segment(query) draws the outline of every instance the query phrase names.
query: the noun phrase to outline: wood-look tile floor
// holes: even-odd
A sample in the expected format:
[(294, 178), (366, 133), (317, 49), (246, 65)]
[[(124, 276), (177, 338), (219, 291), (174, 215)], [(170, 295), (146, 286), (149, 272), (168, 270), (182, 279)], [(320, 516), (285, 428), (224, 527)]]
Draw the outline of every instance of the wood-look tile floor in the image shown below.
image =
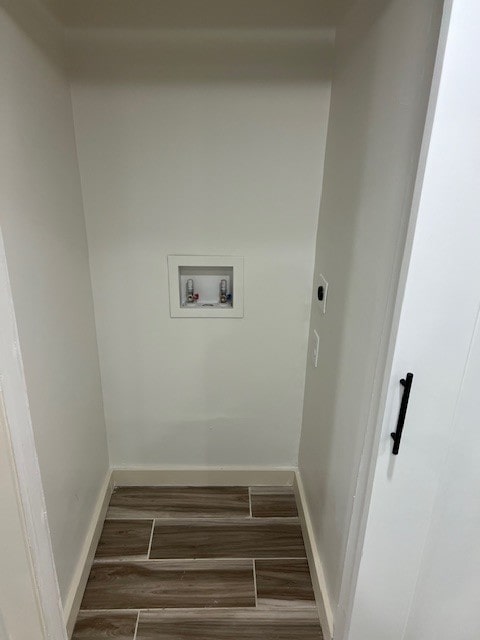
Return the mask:
[(74, 631), (72, 640), (294, 640), (318, 640), (322, 638), (294, 495), (291, 488), (250, 487), (119, 487), (113, 493)]

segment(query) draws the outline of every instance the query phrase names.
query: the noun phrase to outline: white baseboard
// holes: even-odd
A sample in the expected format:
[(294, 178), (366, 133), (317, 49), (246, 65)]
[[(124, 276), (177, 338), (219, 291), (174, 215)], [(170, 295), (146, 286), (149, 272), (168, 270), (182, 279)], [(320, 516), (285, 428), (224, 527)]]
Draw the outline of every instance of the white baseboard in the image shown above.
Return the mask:
[(112, 476), (114, 486), (208, 486), (246, 486), (253, 485), (276, 486), (292, 486), (294, 481), (295, 468), (233, 467), (188, 467), (184, 468), (150, 467), (113, 467)]
[(108, 506), (113, 489), (113, 484), (111, 472), (109, 471), (106, 477), (97, 501), (83, 547), (64, 606), (64, 618), (69, 639), (72, 636), (73, 629), (78, 613), (98, 542), (100, 537)]
[(295, 492), (299, 514), (313, 586), (320, 620), (325, 640), (333, 640), (333, 611), (328, 593), (324, 572), (321, 559), (315, 539), (312, 523), (306, 500), (306, 497), (300, 473), (296, 470), (293, 484)]

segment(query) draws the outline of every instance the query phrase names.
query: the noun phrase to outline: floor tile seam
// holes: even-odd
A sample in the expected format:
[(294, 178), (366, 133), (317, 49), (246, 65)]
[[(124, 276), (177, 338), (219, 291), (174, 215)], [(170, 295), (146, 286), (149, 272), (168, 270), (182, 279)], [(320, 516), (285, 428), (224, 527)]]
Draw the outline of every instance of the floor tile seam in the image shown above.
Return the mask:
[(295, 495), (294, 489), (291, 485), (287, 486), (263, 485), (254, 485), (250, 488), (258, 495)]
[(153, 519), (152, 523), (152, 527), (151, 529), (149, 543), (147, 551), (147, 559), (150, 559), (150, 555), (152, 546), (153, 539), (155, 528), (155, 519)]
[[(284, 611), (302, 611), (316, 608), (315, 600), (301, 600), (292, 598), (291, 600), (275, 600), (275, 598), (261, 597), (257, 595), (255, 601), (255, 605), (248, 606), (202, 607), (183, 607), (165, 606), (140, 608), (102, 608), (80, 609), (78, 614), (101, 614), (103, 615), (135, 613), (141, 611), (162, 611), (171, 612), (210, 611), (221, 611), (230, 610), (234, 612), (243, 610), (248, 611), (255, 609), (261, 610), (263, 612), (278, 612), (280, 607)], [(276, 601), (276, 605), (269, 602), (263, 603), (262, 600)]]
[[(171, 615), (186, 613), (216, 612), (231, 613), (251, 613), (257, 610), (254, 606), (239, 606), (237, 607), (229, 606), (223, 607), (160, 607), (156, 608), (149, 607), (129, 610), (125, 609), (113, 610), (109, 609), (103, 610), (83, 610), (86, 611), (112, 612), (126, 612), (153, 613), (164, 612)], [(305, 606), (297, 604), (288, 608), (283, 608), (281, 612), (286, 615), (287, 611), (294, 613), (310, 613), (310, 609), (316, 607)], [(278, 606), (262, 606), (258, 611), (264, 614), (266, 613), (279, 614)]]
[(86, 609), (82, 608), (79, 610), (79, 614), (84, 613), (91, 613), (92, 615), (96, 613), (109, 614), (123, 614), (138, 613), (142, 608), (104, 608), (100, 607), (93, 609)]
[[(257, 611), (255, 604), (246, 605), (244, 604), (238, 606), (227, 604), (224, 606), (211, 607), (207, 605), (203, 606), (194, 606), (190, 607), (184, 606), (169, 606), (163, 605), (155, 606), (154, 604), (145, 606), (140, 605), (134, 608), (128, 608), (121, 606), (117, 608), (93, 608), (79, 610), (77, 621), (80, 620), (81, 614), (91, 614), (91, 617), (100, 616), (105, 618), (110, 616), (134, 614), (145, 612), (153, 612), (157, 613), (162, 612), (168, 615), (172, 615), (193, 612), (226, 612)], [(262, 606), (261, 611), (265, 613), (269, 609)], [(300, 610), (307, 611), (304, 607)], [(274, 608), (277, 612), (279, 608)], [(274, 609), (271, 608), (273, 613)]]
[(145, 562), (151, 559), (146, 555), (140, 558), (140, 555), (130, 556), (117, 556), (111, 555), (113, 556), (95, 557), (92, 564), (118, 563), (133, 562)]
[[(186, 521), (197, 520), (200, 522), (207, 520), (229, 521), (230, 520), (247, 521), (251, 519), (250, 513), (245, 515), (225, 516), (212, 516), (208, 515), (202, 516), (183, 516), (185, 517), (177, 516), (156, 516), (158, 515), (142, 516), (126, 515), (122, 517), (120, 516), (106, 516), (104, 521), (117, 521), (121, 522), (130, 521), (137, 521), (141, 522), (154, 520), (177, 521), (185, 520)], [(280, 516), (275, 519), (279, 519), (283, 517)], [(294, 520), (294, 517), (289, 518)], [(272, 519), (276, 518), (269, 518)]]
[[(270, 613), (277, 616), (279, 612), (279, 606), (266, 606), (260, 605), (258, 608), (254, 606), (242, 606), (236, 607), (232, 606), (220, 607), (150, 607), (130, 609), (126, 608), (110, 609), (80, 609), (78, 614), (90, 614), (94, 615), (101, 614), (106, 616), (110, 615), (137, 614), (137, 620), (142, 613), (164, 613), (172, 617), (188, 613), (200, 613), (205, 614), (222, 612), (226, 616), (230, 613), (243, 613), (248, 614), (257, 611), (259, 615)], [(281, 613), (285, 615), (288, 613), (296, 614), (311, 613), (312, 609), (316, 611), (316, 606), (295, 604), (294, 606), (282, 607)]]
[(233, 522), (237, 523), (254, 522), (285, 522), (295, 524), (300, 522), (299, 516), (257, 516), (248, 514), (243, 516), (194, 516), (178, 517), (160, 516), (138, 517), (132, 516), (118, 517), (106, 517), (104, 522), (143, 522), (155, 520), (165, 523), (185, 524), (189, 524), (194, 522), (199, 523), (207, 523), (211, 522), (218, 523), (224, 523)]
[(105, 518), (105, 522), (109, 521), (110, 522), (131, 522), (129, 521), (138, 522), (143, 522), (155, 520), (155, 516), (149, 516), (141, 517), (131, 516), (119, 517), (117, 516), (113, 517), (109, 517), (108, 514)]
[(138, 610), (137, 613), (136, 623), (135, 626), (133, 640), (136, 640), (140, 617), (140, 610)]
[[(273, 496), (288, 497), (294, 497), (295, 493), (292, 487), (275, 486), (265, 485), (246, 485), (237, 487), (208, 485), (202, 486), (152, 485), (154, 486), (129, 486), (119, 487), (114, 490), (110, 504), (115, 507), (119, 506), (117, 498), (121, 498), (120, 502), (132, 502), (138, 499), (161, 499), (167, 502), (174, 500), (194, 501), (205, 497), (208, 501), (219, 497), (227, 502), (234, 503), (242, 503), (246, 493), (251, 491), (253, 495), (269, 497)], [(192, 495), (185, 500), (185, 489), (193, 489), (201, 491), (194, 491)], [(201, 490), (207, 490), (203, 495)], [(122, 492), (117, 490), (122, 488)], [(167, 497), (168, 493), (172, 494)]]
[[(231, 491), (236, 490), (240, 492), (249, 485), (243, 484), (228, 484), (224, 485), (208, 484), (188, 484), (167, 483), (163, 484), (143, 484), (139, 485), (135, 484), (131, 484), (115, 485), (113, 495), (118, 494), (122, 490), (133, 491), (135, 490), (150, 489), (170, 490), (174, 491), (187, 489), (192, 490), (226, 490)], [(252, 485), (259, 488), (276, 488), (276, 485), (264, 484), (266, 485)], [(279, 489), (288, 488), (292, 485), (278, 485)]]
[[(155, 558), (147, 557), (142, 559), (125, 557), (99, 558), (94, 558), (93, 564), (104, 564), (143, 563), (147, 562), (158, 563), (165, 562), (163, 563), (188, 562), (198, 563), (207, 562), (235, 562), (252, 560), (252, 555), (244, 557), (218, 556), (208, 557), (199, 557), (191, 558), (187, 557), (173, 558)], [(302, 556), (255, 556), (255, 561), (292, 561), (307, 560), (307, 555)]]
[[(185, 561), (225, 561), (229, 562), (242, 561), (251, 559), (254, 554), (250, 553), (249, 555), (241, 556), (208, 556), (186, 557), (152, 557), (145, 560), (146, 561), (182, 562)], [(264, 555), (254, 555), (256, 561), (277, 561), (308, 560), (306, 554), (301, 555), (276, 556)], [(132, 562), (143, 562), (140, 560), (132, 560)]]
[(258, 595), (257, 588), (256, 567), (255, 560), (256, 559), (252, 558), (253, 578), (254, 593), (255, 601), (255, 608), (258, 608)]
[(310, 612), (317, 609), (316, 603), (312, 600), (311, 604), (308, 600), (306, 604), (297, 604), (297, 603), (290, 607), (290, 601), (280, 601), (279, 599), (278, 604), (274, 605), (269, 604), (267, 605), (262, 604), (260, 601), (257, 607), (258, 610), (264, 612), (277, 612), (280, 610), (284, 611), (301, 612)]
[[(265, 525), (278, 523), (291, 524), (300, 524), (300, 518), (297, 516), (251, 516), (253, 517), (246, 516), (241, 518), (237, 517), (233, 518), (203, 517), (175, 518), (155, 517), (154, 520), (165, 524), (169, 523), (175, 526), (197, 524), (235, 524), (241, 525), (246, 523), (265, 524)], [(118, 521), (124, 520), (119, 518)]]

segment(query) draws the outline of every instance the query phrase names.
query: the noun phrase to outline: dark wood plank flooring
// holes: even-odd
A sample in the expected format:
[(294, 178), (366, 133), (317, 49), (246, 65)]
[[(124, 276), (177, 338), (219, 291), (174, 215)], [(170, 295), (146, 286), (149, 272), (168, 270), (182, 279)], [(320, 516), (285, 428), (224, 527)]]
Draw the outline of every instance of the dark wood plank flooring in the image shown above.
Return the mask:
[(154, 520), (106, 520), (103, 529), (96, 552), (96, 559), (147, 559), (151, 537), (153, 524)]
[(158, 562), (151, 561), (106, 563), (94, 564), (90, 576), (82, 604), (83, 609), (139, 609), (172, 607), (176, 608), (205, 607), (244, 607), (255, 606), (255, 598), (253, 564), (252, 560), (238, 561), (224, 561), (210, 560), (194, 562), (188, 561)]
[(251, 508), (253, 517), (298, 517), (298, 515), (295, 497), (291, 489), (286, 488), (264, 487), (252, 487), (250, 491), (251, 493)]
[(73, 640), (218, 640), (318, 640), (322, 638), (294, 495), (291, 488), (251, 487), (121, 487), (114, 490), (73, 635)]
[(118, 612), (96, 611), (92, 612), (80, 611), (75, 628), (73, 637), (77, 640), (98, 640), (102, 639), (125, 640), (132, 640), (136, 629), (138, 614), (137, 612)]
[(316, 613), (314, 610), (297, 612), (295, 611), (279, 612), (252, 610), (254, 611), (217, 611), (208, 610), (199, 612), (175, 613), (141, 612), (136, 636), (136, 640), (298, 640), (320, 640), (322, 636)]
[(241, 520), (233, 519), (227, 522), (223, 520), (183, 521), (156, 521), (154, 531), (150, 555), (151, 558), (265, 558), (288, 557), (305, 557), (305, 551), (300, 524), (297, 519), (292, 520), (284, 518), (272, 519), (253, 518), (249, 520)]
[(314, 604), (314, 596), (311, 583), (307, 559), (288, 559), (266, 560), (255, 560), (257, 606), (269, 607), (290, 605), (295, 607)]
[(245, 487), (118, 487), (113, 493), (106, 518), (179, 518), (183, 517), (192, 518), (217, 518), (246, 517), (250, 516), (249, 489)]

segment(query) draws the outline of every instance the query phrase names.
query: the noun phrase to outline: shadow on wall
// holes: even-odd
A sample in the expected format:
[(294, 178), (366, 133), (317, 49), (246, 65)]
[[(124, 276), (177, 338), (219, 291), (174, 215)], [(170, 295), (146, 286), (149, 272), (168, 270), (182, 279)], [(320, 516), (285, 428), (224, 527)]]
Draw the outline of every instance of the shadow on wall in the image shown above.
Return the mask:
[(75, 27), (150, 29), (217, 29), (221, 30), (234, 28), (245, 29), (309, 29), (319, 27), (334, 27), (337, 16), (346, 0), (255, 0), (101, 0), (44, 0), (57, 14), (68, 27)]
[[(343, 421), (346, 417), (342, 407), (354, 397), (360, 397), (368, 375), (366, 370), (354, 375), (355, 352), (367, 351), (369, 344), (352, 341), (350, 298), (355, 270), (355, 254), (358, 249), (358, 236), (361, 224), (359, 203), (362, 197), (362, 186), (369, 142), (368, 133), (371, 108), (371, 92), (363, 77), (363, 85), (355, 96), (355, 108), (352, 113), (352, 100), (343, 94), (332, 92), (331, 114), (327, 139), (327, 160), (325, 168), (317, 241), (317, 261), (314, 280), (323, 272), (329, 281), (328, 313), (323, 317), (315, 297), (312, 303), (311, 330), (315, 327), (320, 336), (318, 359), (319, 365), (306, 379), (303, 428), (300, 452), (300, 465), (311, 504), (315, 504), (314, 524), (321, 548), (329, 548), (328, 541), (335, 537), (341, 541), (339, 548), (345, 548), (348, 525), (342, 518), (349, 508), (345, 501), (352, 491), (339, 488), (340, 483), (349, 484), (356, 475), (353, 469), (350, 477), (339, 478), (332, 466), (338, 464), (339, 441), (346, 432), (352, 440), (345, 443), (344, 458), (349, 458), (352, 450), (358, 449), (357, 441), (361, 434)], [(328, 575), (340, 576), (338, 569), (342, 560), (333, 552), (326, 560)], [(338, 602), (340, 580), (330, 584), (332, 602)], [(369, 309), (359, 310), (358, 323), (368, 317)], [(354, 377), (358, 388), (354, 389), (346, 386)], [(351, 375), (343, 379), (351, 361)], [(349, 145), (349, 138), (355, 144)], [(361, 406), (357, 405), (359, 415)]]
[(345, 25), (338, 28), (322, 199), (317, 241), (316, 277), (322, 272), (330, 283), (327, 315), (321, 316), (316, 305), (312, 308), (311, 329), (316, 328), (320, 335), (319, 369), (307, 371), (300, 463), (319, 547), (322, 552), (332, 603), (338, 603), (344, 561), (361, 454), (368, 425), (372, 423), (373, 399), (378, 392), (385, 353), (385, 329), (389, 327), (409, 214), (429, 92), (439, 9), (433, 0), (420, 4), (410, 0), (354, 1)]
[(274, 0), (207, 0), (200, 2), (193, 0), (106, 0), (99, 4), (96, 0), (63, 2), (59, 0), (22, 0), (15, 2), (0, 1), (0, 6), (6, 10), (45, 54), (52, 56), (57, 65), (65, 51), (58, 39), (40, 35), (60, 26), (59, 21), (66, 26), (66, 46), (72, 79), (104, 84), (121, 83), (169, 82), (174, 83), (211, 81), (280, 82), (303, 83), (311, 81), (330, 81), (334, 38), (334, 19), (338, 11), (338, 0), (301, 0), (293, 5), (289, 2)]
[(118, 83), (141, 84), (145, 83), (226, 82), (279, 82), (300, 83), (330, 81), (333, 46), (333, 31), (328, 29), (278, 31), (274, 30), (190, 30), (186, 29), (145, 31), (96, 29), (78, 30), (68, 31), (70, 70), (74, 80), (105, 85)]
[(52, 63), (60, 68), (63, 68), (64, 58), (64, 50), (63, 43), (58, 36), (61, 26), (55, 16), (42, 3), (37, 0), (16, 0), (13, 2), (6, 0), (0, 0), (0, 10), (4, 10), (25, 34)]

